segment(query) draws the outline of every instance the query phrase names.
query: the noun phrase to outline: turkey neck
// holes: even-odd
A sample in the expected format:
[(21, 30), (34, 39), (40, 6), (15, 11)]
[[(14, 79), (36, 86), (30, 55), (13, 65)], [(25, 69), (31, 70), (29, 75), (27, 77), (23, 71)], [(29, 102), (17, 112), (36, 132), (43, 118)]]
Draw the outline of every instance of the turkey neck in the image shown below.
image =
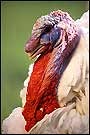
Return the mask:
[(28, 84), (27, 91), (26, 99), (26, 103), (24, 107), (24, 109), (22, 113), (23, 114), (25, 119), (27, 123), (25, 127), (25, 128), (28, 132), (31, 128), (32, 127), (36, 124), (36, 122), (42, 119), (46, 113), (49, 113), (53, 111), (54, 109), (59, 107), (59, 105), (57, 99), (55, 88), (57, 81), (58, 78), (56, 77), (50, 80), (52, 81), (47, 80), (51, 78), (48, 78), (48, 77), (52, 77), (52, 75), (53, 73), (48, 74), (48, 76), (47, 78), (46, 74), (48, 67), (47, 67), (49, 63), (52, 53), (50, 53), (52, 52), (48, 53), (42, 56), (36, 61), (34, 65), (32, 74), (31, 75), (30, 80)]
[(54, 48), (52, 52), (49, 57), (49, 60), (48, 60), (46, 68), (44, 70), (44, 75), (42, 83), (39, 91), (38, 92), (38, 96), (36, 97), (35, 110), (37, 110), (38, 106), (42, 99), (42, 97), (47, 96), (50, 94), (52, 95), (52, 92), (50, 92), (54, 90), (54, 93), (56, 93), (56, 101), (57, 99), (57, 89), (60, 78), (61, 77), (63, 68), (65, 68), (64, 65), (66, 61), (67, 60), (69, 59), (72, 53), (76, 46), (75, 47), (77, 40), (75, 39), (73, 44), (71, 43), (69, 43), (69, 46), (66, 42), (62, 42), (58, 47)]
[(65, 42), (63, 42), (55, 48), (54, 47), (53, 51), (41, 56), (35, 63), (33, 69), (33, 71), (31, 75), (30, 80), (28, 84), (27, 91), (26, 99), (26, 103), (24, 107), (24, 109), (22, 113), (26, 121), (25, 129), (28, 131), (36, 124), (36, 122), (40, 121), (45, 115), (46, 114), (48, 114), (55, 110), (55, 109), (60, 107), (60, 106), (57, 99), (57, 87), (61, 76), (61, 72), (65, 61), (71, 53), (74, 48), (75, 48), (77, 41), (78, 41), (76, 37), (73, 39), (74, 41), (73, 45), (72, 42), (68, 44)]

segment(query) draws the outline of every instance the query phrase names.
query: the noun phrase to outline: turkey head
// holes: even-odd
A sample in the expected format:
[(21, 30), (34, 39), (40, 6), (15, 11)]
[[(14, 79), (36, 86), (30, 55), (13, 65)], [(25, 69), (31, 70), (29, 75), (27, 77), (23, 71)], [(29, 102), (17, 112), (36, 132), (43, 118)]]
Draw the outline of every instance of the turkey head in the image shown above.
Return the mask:
[(66, 67), (67, 60), (69, 59), (72, 53), (76, 47), (78, 42), (79, 42), (80, 36), (79, 31), (75, 24), (74, 20), (70, 17), (68, 13), (59, 10), (57, 11), (51, 12), (49, 15), (43, 16), (37, 20), (33, 27), (32, 34), (32, 35), (26, 44), (25, 48), (25, 52), (32, 58), (33, 58), (39, 55), (39, 56), (35, 62), (33, 68), (32, 74), (31, 74), (27, 89), (26, 100), (26, 102), (22, 113), (26, 121), (25, 129), (28, 131), (39, 121), (47, 114), (51, 113), (51, 112), (60, 107), (60, 103), (58, 102), (57, 91), (60, 78)]

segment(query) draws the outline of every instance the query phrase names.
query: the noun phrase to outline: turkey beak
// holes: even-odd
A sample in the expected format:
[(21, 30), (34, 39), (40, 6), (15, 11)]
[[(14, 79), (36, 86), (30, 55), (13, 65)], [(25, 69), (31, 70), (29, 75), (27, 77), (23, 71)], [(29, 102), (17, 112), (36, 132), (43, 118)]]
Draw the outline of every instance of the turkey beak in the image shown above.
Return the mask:
[(27, 42), (25, 46), (25, 52), (28, 53), (32, 53), (38, 45), (39, 41), (39, 38), (37, 38), (31, 37)]
[(46, 47), (40, 44), (40, 37), (36, 38), (35, 37), (31, 37), (28, 41), (25, 46), (25, 52), (28, 53), (28, 54), (32, 59), (36, 57), (38, 54), (42, 53), (45, 48)]

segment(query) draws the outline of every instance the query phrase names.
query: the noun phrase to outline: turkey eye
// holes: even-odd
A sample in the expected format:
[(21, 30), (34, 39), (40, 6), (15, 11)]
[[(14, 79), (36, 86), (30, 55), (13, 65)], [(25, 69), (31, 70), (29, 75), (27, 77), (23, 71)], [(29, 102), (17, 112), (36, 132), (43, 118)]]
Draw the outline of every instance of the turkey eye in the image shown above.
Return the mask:
[(42, 34), (50, 32), (52, 28), (52, 26), (50, 24), (49, 26), (45, 26), (44, 33)]

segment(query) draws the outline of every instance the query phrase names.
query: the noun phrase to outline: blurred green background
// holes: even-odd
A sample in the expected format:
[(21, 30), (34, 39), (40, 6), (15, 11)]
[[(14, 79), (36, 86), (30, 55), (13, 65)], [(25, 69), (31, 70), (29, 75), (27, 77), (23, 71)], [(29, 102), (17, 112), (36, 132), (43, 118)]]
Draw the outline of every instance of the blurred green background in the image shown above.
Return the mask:
[(25, 44), (29, 37), (30, 37), (32, 28), (37, 18), (43, 15), (47, 14), (52, 11), (55, 10), (61, 9), (61, 10), (69, 12), (72, 17), (76, 20), (78, 18), (80, 18), (83, 13), (88, 10), (88, 5), (87, 1), (40, 1), (32, 1), (24, 2), (26, 1), (18, 2), (20, 1), (14, 2), (16, 1), (12, 2), (1, 2), (1, 54), (1, 87), (2, 85), (1, 94), (1, 120), (5, 119), (12, 111), (15, 108), (22, 105), (21, 99), (19, 95), (20, 93), (20, 91), (23, 87), (23, 83), (26, 78), (28, 73), (28, 69), (29, 65), (32, 61), (31, 62), (26, 54), (25, 55), (24, 48)]

